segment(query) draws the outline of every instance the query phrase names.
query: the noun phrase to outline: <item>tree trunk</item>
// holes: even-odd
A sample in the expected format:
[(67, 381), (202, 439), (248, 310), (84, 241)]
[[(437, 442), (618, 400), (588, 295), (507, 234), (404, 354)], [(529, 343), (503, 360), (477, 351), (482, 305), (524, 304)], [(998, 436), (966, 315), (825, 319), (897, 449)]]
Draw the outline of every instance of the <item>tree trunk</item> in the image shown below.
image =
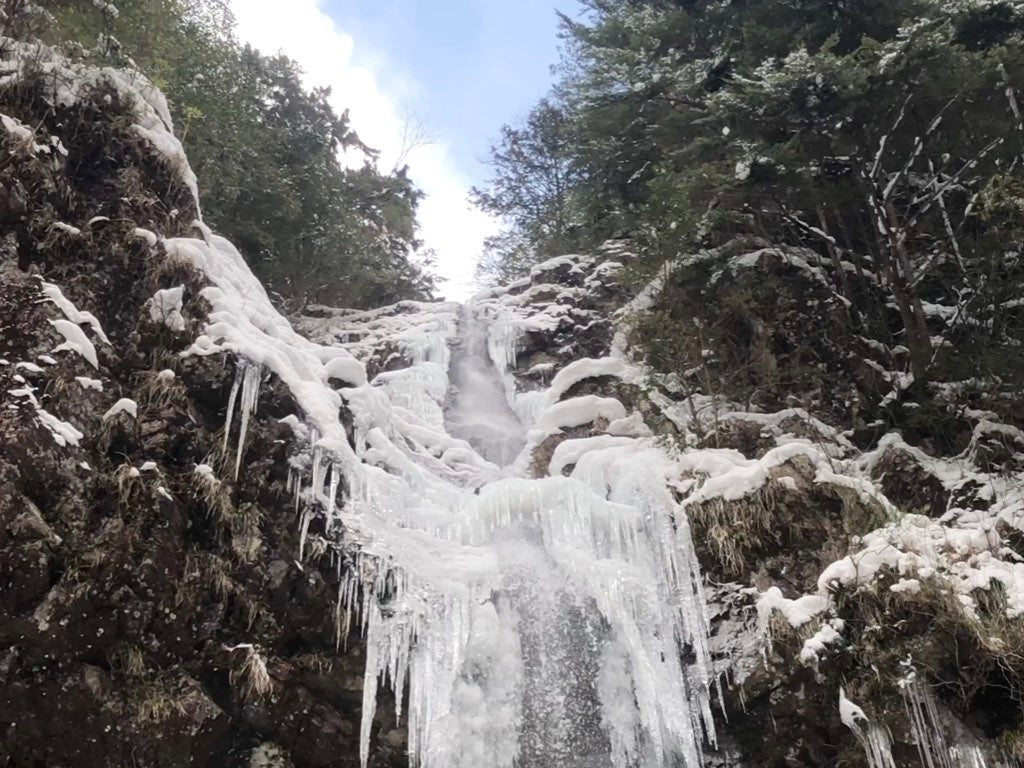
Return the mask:
[(900, 235), (901, 230), (895, 210), (890, 202), (884, 206), (888, 225), (888, 246), (886, 256), (890, 268), (893, 291), (906, 331), (915, 383), (920, 387), (927, 381), (932, 352), (930, 336), (922, 305), (912, 285), (913, 275), (904, 240)]

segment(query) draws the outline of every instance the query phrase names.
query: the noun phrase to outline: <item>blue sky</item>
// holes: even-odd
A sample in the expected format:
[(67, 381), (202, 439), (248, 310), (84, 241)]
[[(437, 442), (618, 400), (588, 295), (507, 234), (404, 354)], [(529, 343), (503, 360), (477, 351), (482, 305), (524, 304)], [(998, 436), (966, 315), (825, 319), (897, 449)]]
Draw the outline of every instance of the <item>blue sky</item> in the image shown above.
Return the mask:
[(481, 163), (501, 124), (519, 119), (546, 90), (551, 81), (550, 67), (558, 61), (556, 8), (574, 18), (580, 9), (574, 0), (429, 0), (328, 0), (323, 9), (356, 38), (370, 64), (374, 56), (386, 59), (376, 63), (382, 74), (382, 86), (405, 97), (408, 106), (450, 146), (461, 170), (478, 183), (487, 174)]
[[(410, 113), (421, 120), (436, 139), (407, 158), (411, 177), (425, 194), (418, 213), (421, 239), (435, 255), (443, 297), (463, 300), (477, 290), (472, 274), (486, 237), (498, 231), (498, 222), (468, 204), (469, 189), (487, 179), (486, 155), (502, 124), (519, 120), (548, 89), (552, 81), (550, 67), (558, 61), (557, 9), (574, 18), (582, 11), (575, 0), (254, 0), (231, 0), (241, 38), (267, 53), (282, 51), (302, 65), (308, 86), (330, 86), (336, 111), (349, 110), (352, 125), (368, 145), (380, 150), (379, 166), (389, 171), (401, 154), (403, 128)], [(345, 157), (346, 162), (362, 164), (363, 156)]]

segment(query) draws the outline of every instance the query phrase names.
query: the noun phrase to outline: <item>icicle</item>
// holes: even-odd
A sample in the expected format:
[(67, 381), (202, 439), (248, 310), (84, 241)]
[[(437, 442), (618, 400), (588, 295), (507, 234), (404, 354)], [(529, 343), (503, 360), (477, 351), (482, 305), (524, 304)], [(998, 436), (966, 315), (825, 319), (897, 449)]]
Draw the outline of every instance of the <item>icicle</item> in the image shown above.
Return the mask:
[(309, 526), (313, 516), (309, 510), (303, 510), (300, 526), (299, 551), (299, 556), (298, 558), (300, 563), (304, 562), (304, 551), (308, 533)]
[(911, 732), (915, 740), (922, 763), (927, 768), (953, 768), (950, 758), (951, 753), (939, 724), (935, 703), (929, 688), (918, 681), (915, 673), (912, 669), (905, 678), (900, 681), (905, 711), (911, 726)]
[(328, 498), (328, 514), (333, 515), (336, 510), (337, 495), (340, 483), (340, 468), (337, 463), (331, 462), (329, 467), (330, 471), (330, 478)]
[(863, 709), (847, 698), (844, 689), (840, 687), (839, 694), (839, 707), (841, 720), (855, 735), (865, 752), (869, 768), (897, 768), (892, 753), (891, 738), (887, 729), (870, 721)]
[(370, 738), (373, 720), (376, 710), (377, 692), (379, 681), (379, 648), (380, 640), (378, 631), (381, 621), (378, 610), (375, 605), (371, 608), (375, 612), (374, 620), (370, 621), (366, 634), (366, 665), (364, 674), (362, 707), (360, 733), (360, 764), (362, 768), (367, 768), (368, 764)]
[(258, 404), (259, 388), (262, 376), (261, 366), (249, 364), (241, 368), (242, 378), (240, 410), (241, 414), (240, 427), (236, 455), (235, 479), (238, 478), (247, 432), (250, 415), (254, 413)]
[(236, 369), (235, 376), (230, 393), (227, 408), (226, 420), (224, 430), (223, 450), (226, 452), (229, 444), (231, 427), (235, 405), (240, 385), (243, 378), (247, 364), (241, 361)]

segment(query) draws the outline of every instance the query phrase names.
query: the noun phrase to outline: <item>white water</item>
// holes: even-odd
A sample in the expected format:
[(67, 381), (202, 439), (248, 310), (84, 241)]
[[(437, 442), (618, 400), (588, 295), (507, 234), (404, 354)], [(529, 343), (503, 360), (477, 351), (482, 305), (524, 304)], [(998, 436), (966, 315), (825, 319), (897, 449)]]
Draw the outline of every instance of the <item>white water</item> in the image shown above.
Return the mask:
[(488, 338), (486, 326), (474, 313), (471, 308), (465, 308), (460, 319), (460, 330), (450, 367), (449, 378), (452, 388), (452, 402), (446, 413), (446, 428), (453, 437), (464, 439), (485, 459), (505, 468), (512, 463), (525, 443), (526, 437), (524, 428), (509, 406), (501, 379), (488, 354)]
[[(366, 765), (379, 684), (393, 686), (400, 709), (407, 692), (411, 765), (426, 768), (660, 768), (664, 766), (699, 768), (702, 741), (713, 741), (706, 611), (686, 517), (665, 484), (673, 478), (674, 465), (648, 437), (579, 443), (570, 475), (532, 479), (512, 476), (530, 425), (520, 424), (506, 398), (512, 389), (495, 363), (514, 358), (515, 335), (490, 323), (472, 306), (463, 310), (451, 360), (438, 359), (438, 344), (416, 366), (384, 377), (381, 389), (418, 412), (398, 411), (406, 430), (411, 422), (449, 432), (444, 438), (429, 438), (481, 471), (456, 473), (418, 449), (406, 451), (410, 435), (424, 439), (418, 426), (402, 443), (368, 430), (363, 455), (402, 472), (409, 484), (398, 484), (392, 472), (370, 472), (352, 497), (347, 521), (358, 546), (341, 592), (345, 624), (358, 613), (368, 641), (361, 757)], [(445, 362), (452, 387), (444, 414), (412, 391), (434, 391)], [(695, 660), (685, 669), (680, 661), (686, 653)]]

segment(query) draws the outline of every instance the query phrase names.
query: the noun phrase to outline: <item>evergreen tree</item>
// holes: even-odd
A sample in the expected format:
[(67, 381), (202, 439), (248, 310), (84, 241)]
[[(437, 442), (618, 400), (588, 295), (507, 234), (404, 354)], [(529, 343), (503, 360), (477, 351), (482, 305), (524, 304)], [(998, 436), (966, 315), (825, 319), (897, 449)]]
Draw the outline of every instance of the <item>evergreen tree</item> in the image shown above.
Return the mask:
[[(84, 0), (58, 0), (52, 5), (57, 22), (49, 35), (57, 41), (69, 39), (90, 46), (99, 41), (91, 55), (122, 65), (135, 64), (166, 92), (177, 129), (199, 179), (204, 218), (237, 245), (268, 288), (295, 305), (310, 302), (367, 307), (408, 298), (428, 298), (435, 289), (417, 237), (416, 211), (421, 195), (404, 171), (381, 173), (373, 163), (374, 154), (353, 131), (347, 116), (334, 113), (327, 89), (305, 89), (297, 64), (283, 56), (267, 56), (236, 41), (228, 0), (118, 0), (115, 7)], [(354, 168), (342, 167), (340, 152), (364, 154), (364, 165)]]
[(581, 178), (573, 162), (574, 138), (572, 125), (563, 107), (550, 99), (544, 99), (534, 107), (521, 127), (503, 126), (499, 143), (492, 148), (489, 162), (494, 173), (485, 189), (473, 188), (471, 198), (480, 208), (500, 218), (506, 227), (503, 232), (487, 241), (485, 254), (479, 265), (478, 278), (505, 280), (522, 275), (532, 263), (546, 256), (568, 252), (580, 247), (582, 231), (579, 215), (581, 208), (578, 196)]
[[(721, 245), (740, 236), (757, 236), (769, 242), (805, 246), (814, 250), (837, 294), (851, 306), (851, 320), (910, 350), (913, 374), (922, 385), (941, 361), (929, 332), (928, 305), (958, 306), (957, 323), (985, 348), (1007, 341), (1017, 322), (1007, 304), (1021, 288), (1020, 250), (1021, 117), (1017, 91), (1024, 83), (1024, 13), (1018, 2), (975, 3), (970, 0), (799, 0), (784, 3), (773, 0), (589, 0), (584, 20), (561, 19), (567, 50), (556, 92), (573, 136), (556, 157), (572, 169), (581, 241), (628, 236), (655, 266), (681, 253)], [(516, 164), (504, 176), (539, 180), (546, 163), (506, 153), (503, 144), (493, 157)], [(515, 220), (517, 230), (528, 235), (551, 218), (540, 208)], [(853, 291), (850, 275), (874, 279), (883, 293)]]

